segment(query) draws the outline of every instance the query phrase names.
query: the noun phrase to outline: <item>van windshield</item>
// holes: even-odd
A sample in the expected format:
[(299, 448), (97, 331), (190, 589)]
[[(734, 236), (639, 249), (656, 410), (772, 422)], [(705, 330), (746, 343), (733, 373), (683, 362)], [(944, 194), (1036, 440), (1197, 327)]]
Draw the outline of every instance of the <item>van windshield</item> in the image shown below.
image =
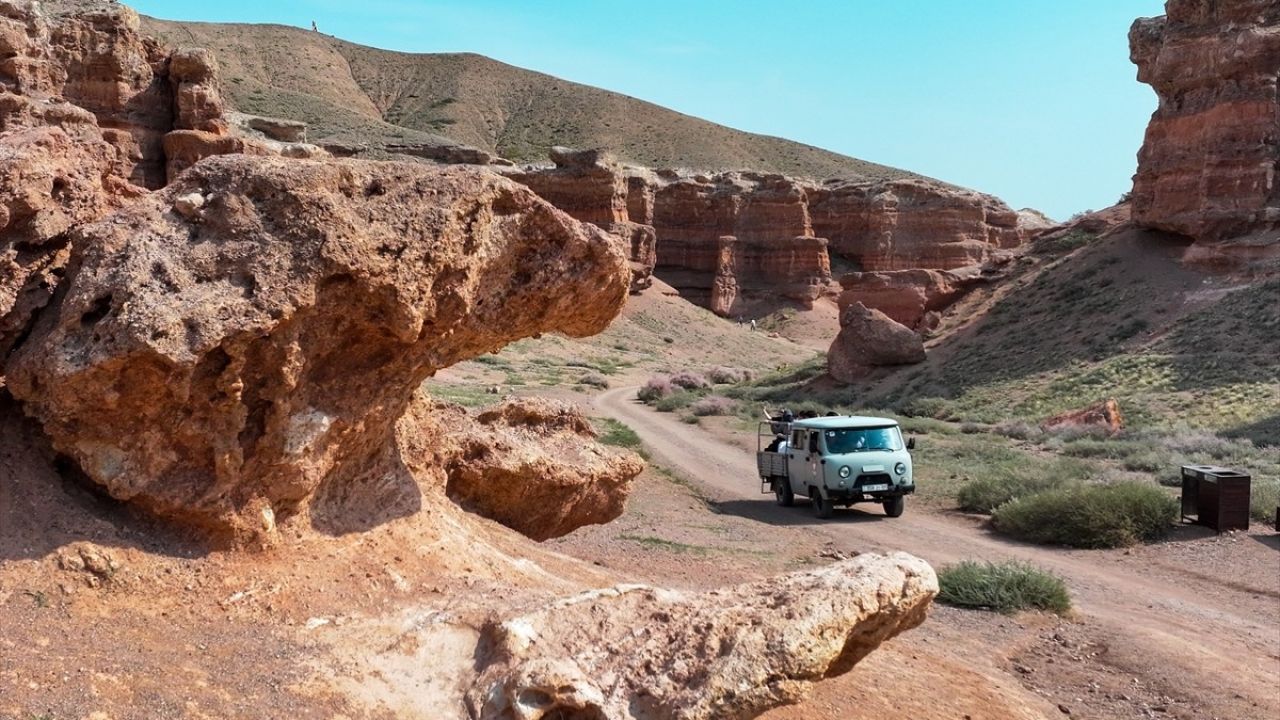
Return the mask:
[(884, 427), (880, 428), (857, 428), (828, 430), (824, 432), (828, 454), (840, 454), (865, 451), (881, 450), (896, 451), (902, 448), (901, 434), (897, 427)]

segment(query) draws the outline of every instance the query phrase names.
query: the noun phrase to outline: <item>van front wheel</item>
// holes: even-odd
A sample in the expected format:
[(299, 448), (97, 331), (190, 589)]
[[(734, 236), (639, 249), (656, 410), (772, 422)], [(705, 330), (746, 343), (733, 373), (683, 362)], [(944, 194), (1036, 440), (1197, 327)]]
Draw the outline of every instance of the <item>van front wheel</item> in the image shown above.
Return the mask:
[(818, 519), (827, 519), (832, 517), (834, 510), (834, 504), (830, 498), (825, 498), (822, 493), (817, 487), (810, 488), (810, 497), (815, 515)]
[(788, 507), (793, 506), (795, 497), (788, 479), (774, 479), (774, 489), (776, 502), (779, 506)]
[(888, 517), (895, 518), (900, 517), (903, 513), (905, 509), (905, 496), (900, 495), (884, 501), (883, 505), (885, 513)]

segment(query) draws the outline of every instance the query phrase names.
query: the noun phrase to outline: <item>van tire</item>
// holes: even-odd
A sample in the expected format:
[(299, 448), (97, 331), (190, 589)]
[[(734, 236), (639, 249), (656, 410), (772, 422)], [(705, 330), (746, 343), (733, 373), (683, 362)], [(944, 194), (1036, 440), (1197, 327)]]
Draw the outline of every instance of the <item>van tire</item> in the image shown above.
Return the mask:
[(784, 507), (790, 507), (794, 505), (795, 497), (794, 493), (790, 485), (789, 479), (774, 479), (774, 491), (777, 505)]
[(815, 487), (811, 487), (809, 493), (815, 516), (820, 519), (827, 519), (832, 517), (834, 510), (834, 505), (830, 498), (825, 498), (819, 489)]
[(883, 505), (886, 516), (893, 518), (901, 517), (905, 509), (905, 496), (900, 495), (884, 501)]

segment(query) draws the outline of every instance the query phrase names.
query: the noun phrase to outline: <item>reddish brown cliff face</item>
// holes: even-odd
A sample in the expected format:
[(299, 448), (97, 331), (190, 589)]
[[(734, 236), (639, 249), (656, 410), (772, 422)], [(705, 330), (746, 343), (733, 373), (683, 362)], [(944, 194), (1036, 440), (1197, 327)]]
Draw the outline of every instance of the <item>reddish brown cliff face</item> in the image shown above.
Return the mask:
[(784, 176), (747, 173), (726, 173), (710, 177), (668, 178), (654, 191), (654, 226), (657, 233), (657, 274), (687, 297), (724, 316), (767, 310), (786, 303), (810, 307), (831, 279), (826, 240), (814, 237), (808, 211), (808, 188), (801, 182)]
[[(1200, 255), (1233, 255), (1243, 259), (1277, 252), (1280, 238), (1280, 186), (1277, 182), (1277, 164), (1280, 160), (1280, 101), (1277, 94), (1277, 78), (1280, 74), (1280, 5), (1272, 0), (1168, 0), (1164, 17), (1138, 19), (1130, 31), (1131, 60), (1138, 66), (1138, 79), (1152, 86), (1160, 99), (1139, 154), (1132, 196), (1133, 218), (1138, 224), (1195, 237)], [(1231, 240), (1216, 250), (1208, 247)]]
[(856, 262), (869, 271), (915, 269), (949, 269), (983, 263), (993, 249), (1016, 247), (1027, 240), (1027, 231), (1020, 226), (1018, 213), (994, 197), (971, 191), (948, 187), (922, 180), (902, 180), (887, 182), (829, 181), (811, 192), (809, 204), (815, 234), (830, 239), (832, 252)]
[(651, 219), (652, 190), (641, 180), (636, 189), (634, 203), (629, 190), (629, 182), (639, 179), (626, 176), (622, 167), (609, 155), (597, 150), (573, 150), (556, 146), (551, 152), (554, 168), (508, 170), (504, 174), (528, 187), (542, 198), (581, 222), (590, 222), (624, 239), (629, 247), (632, 272), (632, 292), (638, 292), (650, 286), (656, 258), (656, 234), (646, 219), (632, 219), (629, 209), (634, 204), (639, 218)]

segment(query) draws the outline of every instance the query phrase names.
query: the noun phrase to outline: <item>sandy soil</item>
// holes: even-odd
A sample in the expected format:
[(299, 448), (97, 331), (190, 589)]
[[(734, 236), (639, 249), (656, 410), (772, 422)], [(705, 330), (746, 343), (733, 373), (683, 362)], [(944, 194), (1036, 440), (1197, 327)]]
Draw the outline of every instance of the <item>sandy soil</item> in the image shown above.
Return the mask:
[(780, 508), (758, 490), (752, 455), (672, 416), (651, 411), (633, 400), (634, 388), (616, 388), (597, 397), (598, 412), (630, 424), (645, 441), (657, 465), (674, 470), (677, 481), (654, 475), (641, 487), (627, 516), (609, 526), (585, 529), (552, 544), (557, 549), (651, 580), (694, 587), (712, 585), (860, 552), (906, 549), (937, 565), (965, 559), (1020, 559), (1051, 570), (1067, 579), (1078, 611), (1069, 622), (1033, 613), (1013, 618), (941, 608), (925, 626), (894, 641), (847, 676), (822, 684), (810, 704), (769, 714), (770, 718), (858, 717), (953, 718), (1056, 717), (1068, 711), (1072, 716), (1098, 718), (1166, 717), (1191, 719), (1280, 717), (1280, 537), (1268, 528), (1220, 536), (1198, 528), (1182, 528), (1166, 543), (1116, 551), (1076, 551), (1019, 544), (988, 533), (977, 519), (957, 514), (924, 511), (910, 503), (903, 518), (886, 519), (877, 507), (839, 511), (833, 520), (819, 522), (806, 507)]

